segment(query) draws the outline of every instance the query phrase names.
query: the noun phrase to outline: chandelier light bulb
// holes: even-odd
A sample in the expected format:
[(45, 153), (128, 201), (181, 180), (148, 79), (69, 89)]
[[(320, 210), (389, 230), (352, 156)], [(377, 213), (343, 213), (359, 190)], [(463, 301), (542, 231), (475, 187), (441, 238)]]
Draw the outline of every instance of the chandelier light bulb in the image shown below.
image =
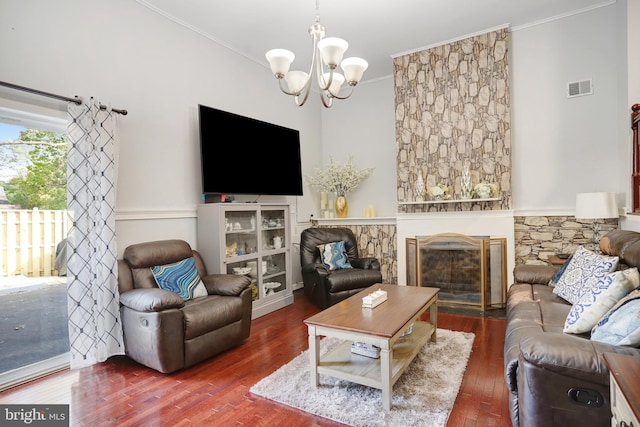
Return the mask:
[(344, 54), (348, 47), (348, 43), (342, 39), (334, 37), (327, 37), (329, 38), (324, 38), (317, 42), (317, 46), (322, 56), (323, 61), (330, 69), (334, 69), (342, 60)]
[(349, 85), (354, 86), (359, 83), (363, 76), (365, 71), (368, 66), (368, 62), (362, 58), (354, 57), (346, 58), (341, 62), (341, 67), (344, 73), (344, 76)]
[(310, 76), (305, 72), (295, 70), (297, 71), (292, 71), (287, 74), (284, 79), (287, 85), (289, 91), (295, 94), (299, 94), (302, 90), (306, 84)]
[[(330, 85), (328, 89), (329, 93), (334, 97), (339, 94), (341, 87), (345, 80), (344, 76), (340, 73), (334, 72), (333, 74), (333, 78)], [(323, 75), (325, 83), (329, 81), (330, 77), (330, 73), (326, 73)]]
[(290, 66), (296, 56), (291, 51), (284, 49), (273, 49), (268, 51), (265, 55), (270, 64), (271, 71), (277, 78), (281, 78), (285, 76), (289, 70)]

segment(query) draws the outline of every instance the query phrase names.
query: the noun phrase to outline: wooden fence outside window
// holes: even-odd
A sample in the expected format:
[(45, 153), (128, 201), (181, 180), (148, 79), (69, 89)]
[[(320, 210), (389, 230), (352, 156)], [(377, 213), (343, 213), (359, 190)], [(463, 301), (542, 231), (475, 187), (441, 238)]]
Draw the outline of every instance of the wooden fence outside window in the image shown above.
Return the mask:
[(66, 237), (70, 226), (68, 222), (67, 211), (61, 210), (0, 210), (0, 277), (8, 277), (21, 275), (28, 277), (38, 277), (57, 276), (59, 272), (55, 269), (56, 247)]

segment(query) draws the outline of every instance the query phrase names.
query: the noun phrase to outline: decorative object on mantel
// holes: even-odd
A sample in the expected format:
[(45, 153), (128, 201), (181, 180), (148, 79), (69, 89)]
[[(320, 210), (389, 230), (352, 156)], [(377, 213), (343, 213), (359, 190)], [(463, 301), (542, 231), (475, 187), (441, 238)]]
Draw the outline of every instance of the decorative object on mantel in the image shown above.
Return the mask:
[(447, 200), (451, 199), (450, 188), (441, 183), (438, 184), (429, 188), (429, 194), (433, 200)]
[[(331, 108), (334, 98), (341, 99), (346, 99), (350, 97), (354, 88), (362, 78), (369, 64), (364, 59), (356, 57), (342, 59), (344, 54), (348, 47), (347, 41), (334, 37), (325, 38), (325, 28), (320, 24), (319, 11), (319, 0), (316, 0), (316, 13), (315, 22), (309, 29), (309, 33), (312, 38), (313, 46), (312, 58), (308, 73), (301, 71), (293, 71), (289, 72), (289, 68), (295, 57), (292, 51), (284, 49), (270, 49), (266, 54), (272, 72), (278, 80), (281, 91), (286, 94), (294, 96), (296, 105), (301, 106), (305, 103), (310, 92), (311, 83), (315, 68), (316, 79), (319, 86), (322, 103), (325, 108)], [(340, 94), (342, 85), (345, 80), (350, 87), (348, 92), (344, 95)], [(339, 63), (345, 76), (335, 71)], [(328, 72), (323, 72), (323, 65), (326, 65)], [(286, 83), (287, 89), (282, 84), (283, 79)]]
[(335, 209), (337, 218), (345, 218), (348, 213), (348, 205), (346, 195), (356, 189), (361, 183), (373, 170), (373, 168), (367, 168), (358, 170), (353, 163), (352, 155), (347, 160), (344, 164), (340, 164), (329, 157), (329, 163), (325, 169), (318, 169), (315, 176), (305, 176), (309, 184), (313, 187), (319, 188), (322, 191), (332, 192), (336, 194)]
[(470, 168), (470, 161), (465, 161), (462, 172), (461, 181), (461, 192), (462, 190), (461, 199), (466, 200), (471, 199), (472, 195), (472, 188)]
[(348, 203), (345, 195), (338, 195), (336, 199), (335, 207), (336, 213), (336, 217), (339, 218), (346, 218), (348, 214)]
[(474, 188), (473, 193), (477, 198), (490, 198), (497, 194), (498, 188), (496, 184), (490, 183), (481, 183), (477, 184)]
[(368, 218), (372, 218), (376, 216), (376, 212), (374, 207), (371, 203), (369, 206), (363, 209), (363, 217)]
[(423, 175), (419, 173), (415, 185), (415, 201), (424, 201), (425, 191), (425, 185), (422, 176)]

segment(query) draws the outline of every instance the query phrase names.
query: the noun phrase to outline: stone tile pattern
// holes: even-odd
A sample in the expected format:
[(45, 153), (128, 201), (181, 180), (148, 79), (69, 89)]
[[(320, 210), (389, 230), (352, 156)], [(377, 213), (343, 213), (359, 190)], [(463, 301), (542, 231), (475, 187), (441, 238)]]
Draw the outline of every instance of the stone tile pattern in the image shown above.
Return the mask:
[[(358, 245), (360, 256), (374, 256), (380, 261), (382, 277), (384, 283), (397, 284), (397, 249), (396, 245), (397, 237), (397, 229), (395, 225), (391, 224), (374, 224), (370, 225), (341, 225), (338, 227), (348, 227), (353, 231), (358, 241)], [(312, 220), (312, 226), (318, 226), (316, 221)], [(321, 227), (335, 227), (333, 226), (323, 226)]]
[(511, 138), (509, 73), (508, 58), (509, 32), (506, 28), (421, 51), (394, 58), (395, 114), (397, 154), (397, 202), (413, 202), (418, 200), (415, 190), (418, 175), (422, 174), (426, 189), (439, 183), (453, 188), (452, 199), (461, 199), (461, 180), (464, 161), (470, 162), (472, 186), (481, 182), (497, 183), (501, 201), (399, 205), (399, 212), (494, 210), (511, 209)]
[[(593, 220), (578, 220), (572, 216), (514, 216), (515, 228), (515, 264), (549, 264), (548, 257), (551, 255), (564, 253), (573, 254), (579, 245), (596, 252), (596, 246), (593, 242)], [(619, 227), (618, 219), (607, 219), (601, 224), (600, 237), (604, 236), (610, 231)]]

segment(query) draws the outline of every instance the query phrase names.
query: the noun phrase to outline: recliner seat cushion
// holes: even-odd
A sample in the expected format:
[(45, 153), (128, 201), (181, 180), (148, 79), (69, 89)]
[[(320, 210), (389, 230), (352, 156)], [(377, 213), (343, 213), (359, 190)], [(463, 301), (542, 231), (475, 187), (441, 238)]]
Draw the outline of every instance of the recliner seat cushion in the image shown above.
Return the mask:
[(181, 308), (184, 318), (184, 329), (185, 341), (206, 333), (220, 328), (242, 319), (244, 310), (241, 298), (226, 296), (208, 296), (210, 297), (190, 300), (185, 302), (185, 306)]

